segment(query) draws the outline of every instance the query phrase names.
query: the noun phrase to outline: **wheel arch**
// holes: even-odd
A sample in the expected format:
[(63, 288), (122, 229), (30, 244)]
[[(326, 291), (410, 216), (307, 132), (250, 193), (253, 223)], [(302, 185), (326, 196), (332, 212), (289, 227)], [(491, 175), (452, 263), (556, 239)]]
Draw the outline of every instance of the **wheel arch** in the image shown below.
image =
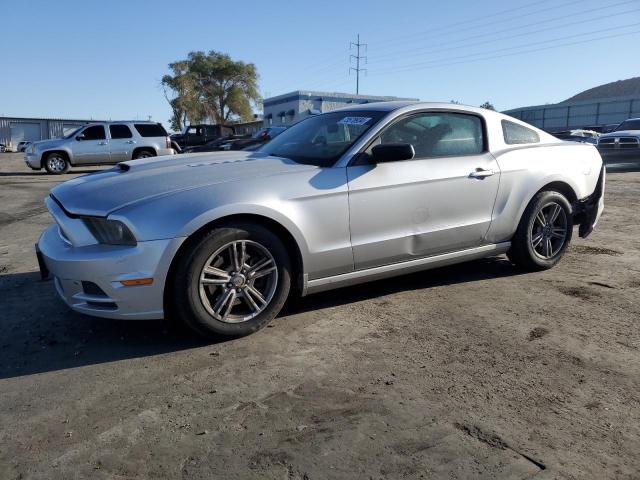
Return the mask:
[(170, 263), (165, 282), (163, 297), (164, 308), (165, 312), (171, 312), (171, 307), (167, 301), (170, 296), (171, 281), (170, 280), (174, 274), (177, 263), (182, 256), (189, 248), (192, 245), (205, 234), (213, 229), (234, 223), (239, 223), (243, 222), (256, 224), (274, 231), (283, 242), (291, 260), (294, 271), (292, 277), (292, 287), (297, 294), (303, 293), (304, 281), (303, 275), (304, 269), (303, 256), (299, 245), (294, 236), (283, 224), (272, 218), (260, 214), (250, 213), (235, 213), (222, 216), (208, 222), (201, 226), (190, 234), (181, 245), (173, 257)]
[(70, 166), (74, 165), (72, 161), (72, 156), (67, 150), (63, 149), (53, 149), (45, 151), (40, 155), (40, 168), (44, 168), (44, 161), (48, 155), (52, 154), (53, 153), (58, 153), (63, 155), (66, 159)]
[(543, 181), (539, 187), (532, 192), (521, 206), (517, 218), (519, 223), (527, 207), (538, 193), (550, 190), (557, 191), (566, 197), (569, 203), (573, 207), (577, 199), (576, 189), (568, 182), (563, 179), (557, 178), (550, 178)]
[(572, 206), (578, 199), (577, 195), (573, 187), (566, 182), (561, 180), (556, 180), (546, 184), (534, 193), (534, 194), (531, 198), (535, 197), (540, 192), (549, 190), (556, 191), (561, 194), (565, 196)]
[(136, 154), (142, 151), (146, 151), (151, 152), (153, 156), (157, 156), (157, 152), (154, 147), (148, 146), (142, 146), (134, 148), (131, 155), (132, 159), (135, 158)]

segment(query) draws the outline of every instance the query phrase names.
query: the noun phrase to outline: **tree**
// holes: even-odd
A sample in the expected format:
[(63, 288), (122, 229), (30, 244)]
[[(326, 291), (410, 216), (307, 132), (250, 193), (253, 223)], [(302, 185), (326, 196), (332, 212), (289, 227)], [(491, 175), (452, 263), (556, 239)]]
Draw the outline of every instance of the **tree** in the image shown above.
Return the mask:
[(489, 102), (487, 101), (480, 105), (480, 108), (482, 108), (495, 111), (495, 107)]
[(207, 118), (216, 123), (224, 123), (234, 120), (251, 120), (253, 106), (261, 101), (257, 86), (258, 76), (255, 64), (233, 61), (229, 55), (214, 51), (207, 52), (198, 51), (189, 53), (188, 58), (169, 64), (172, 74), (165, 75), (161, 82), (168, 102), (174, 112), (171, 121), (172, 128), (179, 130), (189, 122), (194, 123), (201, 122)]

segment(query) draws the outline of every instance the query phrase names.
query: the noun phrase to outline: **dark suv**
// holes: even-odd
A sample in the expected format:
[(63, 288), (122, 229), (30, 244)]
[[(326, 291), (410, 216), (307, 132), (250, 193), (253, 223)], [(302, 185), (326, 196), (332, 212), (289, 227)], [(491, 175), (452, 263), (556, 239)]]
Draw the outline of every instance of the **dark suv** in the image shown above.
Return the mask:
[(232, 126), (218, 125), (199, 124), (197, 125), (191, 125), (185, 128), (182, 133), (170, 135), (171, 141), (174, 142), (182, 149), (187, 147), (203, 145), (207, 143), (220, 138), (229, 137), (235, 134), (235, 130)]

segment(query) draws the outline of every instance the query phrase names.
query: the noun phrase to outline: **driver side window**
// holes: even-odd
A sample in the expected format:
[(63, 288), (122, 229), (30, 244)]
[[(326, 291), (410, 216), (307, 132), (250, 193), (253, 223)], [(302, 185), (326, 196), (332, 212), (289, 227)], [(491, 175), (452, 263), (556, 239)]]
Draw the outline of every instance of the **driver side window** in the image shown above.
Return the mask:
[(106, 139), (104, 126), (99, 125), (95, 125), (97, 126), (92, 126), (85, 128), (81, 134), (81, 139), (85, 141), (90, 140), (102, 140)]
[(474, 115), (444, 112), (432, 112), (418, 114), (403, 118), (390, 126), (379, 136), (379, 144), (397, 143), (407, 143), (413, 145), (416, 159), (434, 157), (473, 155), (482, 153), (484, 149), (484, 138), (481, 118)]

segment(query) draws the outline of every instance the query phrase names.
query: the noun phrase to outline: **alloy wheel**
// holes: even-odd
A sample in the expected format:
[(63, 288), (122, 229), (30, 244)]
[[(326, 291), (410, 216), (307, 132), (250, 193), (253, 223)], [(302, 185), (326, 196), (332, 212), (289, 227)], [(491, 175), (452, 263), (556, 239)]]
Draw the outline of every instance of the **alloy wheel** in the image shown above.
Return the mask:
[(563, 247), (566, 241), (568, 224), (566, 211), (561, 205), (555, 202), (550, 202), (541, 207), (537, 212), (531, 228), (530, 236), (530, 240), (533, 250), (538, 257), (545, 259), (553, 258)]
[(226, 244), (220, 248), (209, 257), (201, 270), (199, 282), (199, 293), (202, 304), (209, 314), (217, 320), (228, 323), (238, 323), (251, 320), (264, 311), (271, 301), (275, 293), (278, 281), (277, 265), (271, 253), (263, 246), (255, 241), (245, 240), (237, 240)]
[(59, 155), (55, 154), (47, 157), (47, 164), (50, 171), (57, 173), (64, 171), (66, 165), (66, 161)]

